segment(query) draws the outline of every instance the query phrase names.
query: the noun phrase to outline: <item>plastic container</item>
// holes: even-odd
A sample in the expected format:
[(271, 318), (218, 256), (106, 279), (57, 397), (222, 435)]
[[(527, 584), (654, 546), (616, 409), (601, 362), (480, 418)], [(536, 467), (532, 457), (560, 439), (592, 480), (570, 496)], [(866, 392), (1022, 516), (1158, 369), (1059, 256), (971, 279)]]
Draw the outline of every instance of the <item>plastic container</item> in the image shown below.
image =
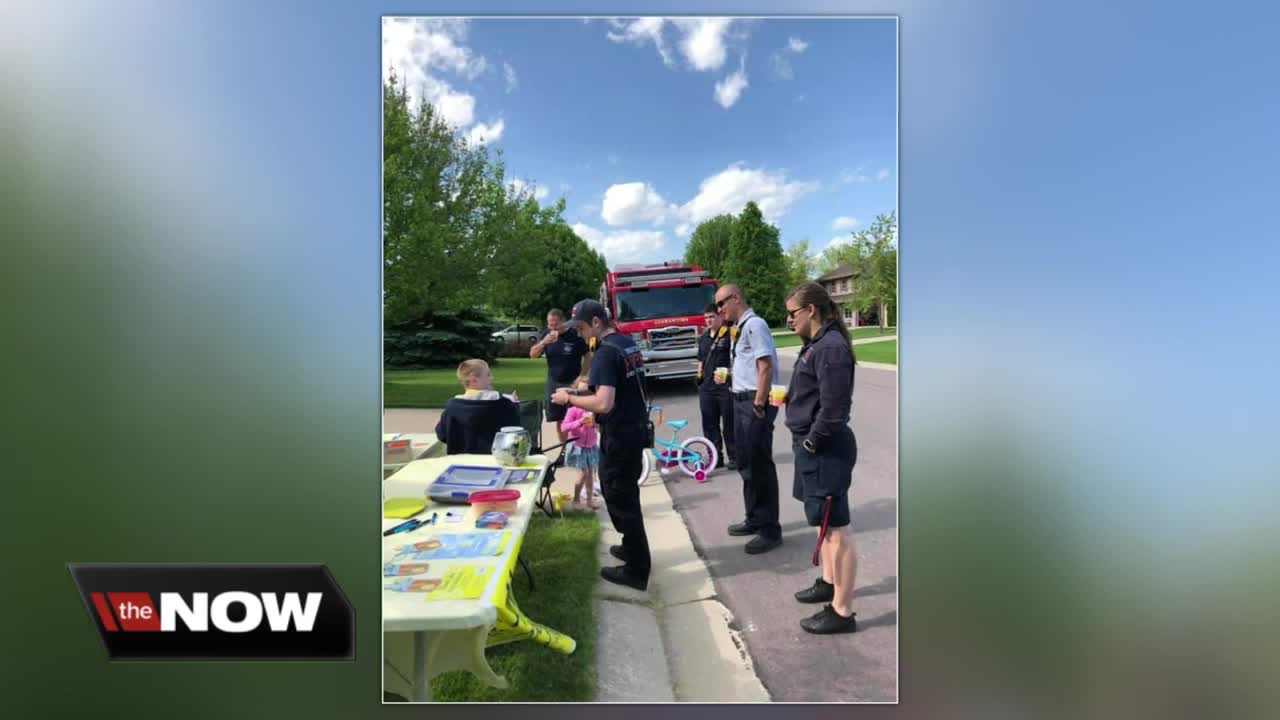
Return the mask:
[(469, 501), (472, 507), (476, 509), (478, 516), (488, 512), (514, 513), (521, 495), (520, 490), (508, 489), (475, 492), (471, 494)]

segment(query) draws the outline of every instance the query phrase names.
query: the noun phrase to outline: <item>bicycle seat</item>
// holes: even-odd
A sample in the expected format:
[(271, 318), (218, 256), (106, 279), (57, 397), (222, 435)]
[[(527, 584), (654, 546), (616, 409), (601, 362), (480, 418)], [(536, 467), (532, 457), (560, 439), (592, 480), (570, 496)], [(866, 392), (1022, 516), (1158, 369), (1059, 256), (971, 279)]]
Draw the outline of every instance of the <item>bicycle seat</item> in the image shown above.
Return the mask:
[(685, 428), (688, 424), (689, 420), (681, 420), (677, 421), (669, 421), (665, 424), (677, 431)]

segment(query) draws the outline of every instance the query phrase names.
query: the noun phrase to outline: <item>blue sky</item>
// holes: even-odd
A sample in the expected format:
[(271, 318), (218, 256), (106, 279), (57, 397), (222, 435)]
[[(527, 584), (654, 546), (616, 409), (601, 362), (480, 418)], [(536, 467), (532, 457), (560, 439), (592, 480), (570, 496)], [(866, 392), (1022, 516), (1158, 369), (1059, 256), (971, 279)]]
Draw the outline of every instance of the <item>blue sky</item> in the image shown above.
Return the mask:
[(727, 18), (493, 19), (386, 18), (383, 24), (382, 71), (394, 68), (414, 92), (428, 98), (458, 130), (503, 152), (509, 176), (547, 202), (566, 197), (565, 219), (612, 264), (679, 258), (696, 223), (722, 212), (738, 213), (747, 200), (755, 200), (780, 230), (784, 249), (807, 238), (814, 253), (896, 207), (896, 22), (892, 19), (733, 19)]

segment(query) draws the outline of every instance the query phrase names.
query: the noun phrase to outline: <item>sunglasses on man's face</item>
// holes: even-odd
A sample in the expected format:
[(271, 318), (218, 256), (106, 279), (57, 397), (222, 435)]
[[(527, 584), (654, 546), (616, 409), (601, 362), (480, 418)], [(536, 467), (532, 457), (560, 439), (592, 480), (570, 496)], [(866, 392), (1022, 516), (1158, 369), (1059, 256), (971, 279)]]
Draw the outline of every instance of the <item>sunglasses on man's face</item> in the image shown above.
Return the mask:
[(721, 308), (730, 300), (737, 296), (735, 295), (726, 296), (726, 297), (715, 302), (717, 308)]

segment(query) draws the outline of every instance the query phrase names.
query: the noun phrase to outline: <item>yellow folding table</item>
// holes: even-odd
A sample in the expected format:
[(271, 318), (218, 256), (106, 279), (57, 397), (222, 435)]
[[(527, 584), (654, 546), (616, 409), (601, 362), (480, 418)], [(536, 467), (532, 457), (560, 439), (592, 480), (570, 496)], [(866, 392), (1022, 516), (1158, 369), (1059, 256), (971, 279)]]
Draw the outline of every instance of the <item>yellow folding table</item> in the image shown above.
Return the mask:
[[(428, 570), (422, 576), (408, 575), (382, 578), (384, 689), (422, 702), (430, 699), (430, 680), (445, 671), (466, 669), (491, 686), (505, 688), (508, 682), (492, 670), (484, 653), (487, 647), (528, 639), (562, 653), (571, 654), (577, 646), (573, 638), (540, 624), (524, 615), (517, 604), (510, 585), (534, 506), (534, 497), (549, 463), (545, 456), (532, 456), (524, 466), (539, 471), (520, 484), (507, 486), (522, 493), (503, 530), (476, 529), (477, 512), (468, 506), (429, 503), (422, 517), (438, 516), (434, 524), (382, 538), (384, 567), (405, 559), (396, 550), (422, 542), (430, 546), (435, 536), (508, 533), (495, 554), (481, 558), (427, 559)], [(407, 497), (424, 498), (428, 486), (451, 465), (498, 467), (490, 455), (456, 455), (418, 460), (404, 466), (384, 482), (384, 499)], [(430, 578), (423, 583), (435, 587), (447, 582), (440, 594), (405, 589), (417, 577)], [(456, 523), (446, 522), (446, 512), (463, 513), (465, 519)], [(386, 517), (382, 523), (384, 531), (405, 521)]]

